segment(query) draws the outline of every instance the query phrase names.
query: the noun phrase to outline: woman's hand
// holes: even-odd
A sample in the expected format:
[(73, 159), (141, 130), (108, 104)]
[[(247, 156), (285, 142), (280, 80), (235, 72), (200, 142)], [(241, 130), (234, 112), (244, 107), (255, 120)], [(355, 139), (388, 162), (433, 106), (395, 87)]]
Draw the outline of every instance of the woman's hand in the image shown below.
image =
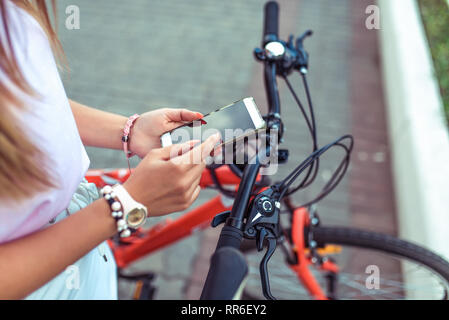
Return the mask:
[(202, 113), (190, 111), (186, 109), (175, 109), (163, 108), (142, 114), (139, 119), (137, 119), (131, 132), (130, 141), (130, 150), (141, 158), (144, 158), (149, 151), (156, 148), (160, 148), (160, 138), (162, 134), (188, 122), (189, 122), (199, 119), (203, 116)]
[(220, 138), (218, 134), (210, 137), (202, 144), (194, 146), (194, 141), (179, 145), (174, 145), (163, 148), (154, 149), (150, 151), (133, 171), (131, 175), (123, 185), (132, 197), (137, 201), (143, 204), (148, 208), (150, 216), (157, 216), (187, 209), (197, 197), (200, 191), (199, 182), (204, 169), (206, 160), (213, 150), (215, 145), (220, 142)]

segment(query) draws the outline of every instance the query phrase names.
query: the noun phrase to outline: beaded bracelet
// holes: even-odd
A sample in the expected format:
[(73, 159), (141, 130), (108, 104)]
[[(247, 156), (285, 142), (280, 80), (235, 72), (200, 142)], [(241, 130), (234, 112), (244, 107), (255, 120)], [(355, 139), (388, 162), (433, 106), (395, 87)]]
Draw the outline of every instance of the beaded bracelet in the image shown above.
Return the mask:
[(137, 114), (132, 115), (134, 116), (129, 117), (125, 125), (123, 132), (122, 140), (123, 144), (123, 149), (127, 158), (133, 157), (133, 153), (129, 150), (129, 138), (131, 129), (134, 124), (134, 123), (140, 116)]
[(123, 217), (122, 205), (115, 195), (111, 186), (107, 185), (102, 188), (100, 192), (105, 199), (109, 203), (111, 210), (111, 215), (116, 221), (117, 231), (120, 237), (125, 238), (123, 237), (128, 237), (131, 235), (131, 231), (127, 224), (125, 219)]

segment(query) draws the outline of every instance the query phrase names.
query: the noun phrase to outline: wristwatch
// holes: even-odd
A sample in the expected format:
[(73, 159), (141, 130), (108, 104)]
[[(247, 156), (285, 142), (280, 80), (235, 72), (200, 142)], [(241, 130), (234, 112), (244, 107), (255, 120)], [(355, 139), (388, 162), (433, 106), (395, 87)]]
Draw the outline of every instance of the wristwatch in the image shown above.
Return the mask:
[(112, 191), (120, 202), (122, 206), (123, 212), (123, 218), (127, 224), (129, 228), (135, 229), (144, 224), (148, 215), (148, 212), (146, 207), (133, 199), (122, 185), (117, 184), (112, 187)]
[(127, 237), (131, 235), (131, 232), (135, 230), (139, 227), (144, 224), (148, 215), (148, 211), (146, 207), (133, 199), (122, 185), (117, 184), (112, 187), (108, 185), (101, 189), (101, 193), (110, 206), (111, 210), (111, 216), (116, 220), (117, 228), (120, 237)]

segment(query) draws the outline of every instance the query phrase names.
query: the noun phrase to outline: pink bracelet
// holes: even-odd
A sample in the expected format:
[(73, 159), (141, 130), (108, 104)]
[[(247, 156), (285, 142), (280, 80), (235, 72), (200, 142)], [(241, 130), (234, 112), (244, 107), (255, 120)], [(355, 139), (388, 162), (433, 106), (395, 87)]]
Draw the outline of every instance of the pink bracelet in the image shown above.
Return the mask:
[(132, 126), (133, 126), (135, 121), (141, 116), (137, 114), (132, 115), (134, 116), (129, 117), (124, 128), (123, 133), (122, 139), (123, 143), (123, 149), (127, 158), (128, 159), (134, 155), (129, 149), (129, 145), (130, 133)]

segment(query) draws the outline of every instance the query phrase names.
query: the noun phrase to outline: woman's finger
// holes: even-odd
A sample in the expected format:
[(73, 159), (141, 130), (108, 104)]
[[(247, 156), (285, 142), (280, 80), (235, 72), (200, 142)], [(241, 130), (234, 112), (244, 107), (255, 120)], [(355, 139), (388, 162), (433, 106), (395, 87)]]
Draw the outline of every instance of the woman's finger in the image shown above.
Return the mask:
[(197, 198), (201, 190), (200, 186), (198, 185), (197, 185), (193, 193), (192, 194), (191, 198), (190, 203), (193, 203)]
[(176, 158), (192, 150), (200, 141), (201, 140), (191, 140), (181, 144), (176, 144), (162, 148), (156, 149), (159, 152), (162, 159), (167, 160)]
[(216, 145), (221, 141), (219, 133), (211, 136), (201, 144), (196, 146), (189, 151), (185, 153), (177, 159), (174, 160), (179, 161), (185, 164), (191, 164), (192, 166), (202, 164), (204, 163), (206, 159), (211, 153)]
[(188, 122), (196, 120), (201, 118), (204, 116), (201, 113), (189, 110), (184, 108), (185, 109), (167, 109), (166, 114), (167, 117), (170, 121), (175, 122), (180, 122), (180, 123), (184, 122)]
[(200, 181), (201, 175), (199, 176), (193, 177), (193, 181), (190, 184), (190, 186), (187, 192), (186, 193), (189, 197), (193, 194), (196, 188), (199, 187), (199, 183)]

